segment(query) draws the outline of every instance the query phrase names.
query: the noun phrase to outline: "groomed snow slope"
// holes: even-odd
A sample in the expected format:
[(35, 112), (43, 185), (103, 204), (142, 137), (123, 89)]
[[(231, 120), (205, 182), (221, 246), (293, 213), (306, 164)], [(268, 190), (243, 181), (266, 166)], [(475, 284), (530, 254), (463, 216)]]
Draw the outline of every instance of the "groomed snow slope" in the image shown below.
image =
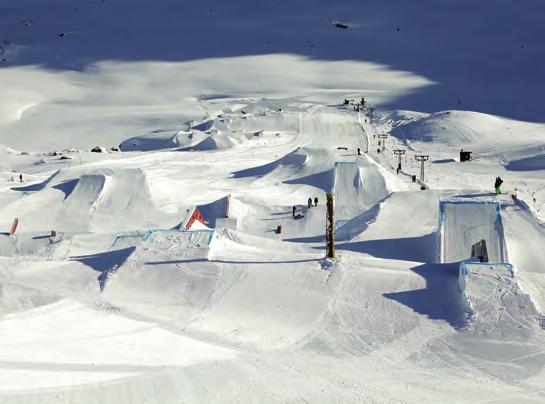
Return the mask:
[[(0, 353), (4, 383), (0, 384), (1, 399), (7, 403), (54, 402), (142, 403), (148, 400), (175, 404), (181, 397), (190, 402), (280, 402), (303, 400), (316, 402), (427, 401), (432, 387), (434, 399), (484, 402), (498, 393), (510, 400), (542, 402), (541, 383), (545, 361), (540, 353), (545, 339), (537, 310), (515, 325), (496, 320), (500, 311), (513, 309), (508, 301), (488, 302), (486, 323), (467, 318), (463, 294), (458, 288), (458, 264), (438, 264), (439, 200), (470, 195), (469, 191), (422, 191), (404, 175), (395, 176), (383, 154), (375, 154), (375, 129), (350, 109), (291, 102), (277, 107), (311, 129), (278, 128), (283, 140), (257, 144), (252, 135), (233, 148), (188, 152), (172, 151), (97, 156), (81, 152), (82, 163), (41, 174), (36, 171), (34, 183), (5, 187), (1, 194), (11, 203), (4, 209), (6, 226), (16, 214), (27, 229), (13, 239), (3, 236), (2, 245), (16, 245), (0, 258), (1, 309), (4, 349)], [(535, 223), (530, 210), (506, 202), (506, 243), (518, 273), (511, 286), (522, 288), (539, 308), (539, 255), (525, 253), (528, 241), (523, 223)], [(325, 192), (336, 188), (338, 210), (349, 207), (350, 220), (341, 227), (347, 237), (337, 242), (338, 261), (324, 261)], [(237, 230), (219, 228), (213, 233), (182, 233), (171, 230), (191, 206), (200, 206), (209, 223), (226, 215), (237, 222)], [(245, 116), (232, 113), (234, 101), (225, 99), (221, 115), (233, 114), (223, 130), (229, 133), (246, 124)], [(264, 100), (237, 100), (246, 109), (278, 114)], [(350, 172), (344, 174), (334, 169), (337, 161), (356, 161)], [(369, 140), (371, 154), (358, 157), (355, 150)], [(33, 162), (43, 156), (20, 156), (21, 162), (36, 170)], [(318, 207), (306, 208), (307, 198), (319, 196)], [(56, 238), (48, 237), (48, 229), (60, 228), (64, 226)], [(43, 216), (43, 202), (57, 215)], [(36, 331), (30, 336), (22, 337), (30, 322)], [(465, 385), (464, 392), (452, 386), (452, 378)], [(29, 232), (29, 218), (36, 218), (35, 233)], [(465, 250), (454, 236), (449, 245)], [(531, 238), (542, 238), (538, 224)], [(502, 288), (491, 276), (491, 288)], [(303, 218), (293, 219), (292, 206)], [(334, 128), (339, 136), (326, 136)], [(282, 234), (273, 232), (280, 223)], [(210, 103), (217, 110), (219, 100)]]

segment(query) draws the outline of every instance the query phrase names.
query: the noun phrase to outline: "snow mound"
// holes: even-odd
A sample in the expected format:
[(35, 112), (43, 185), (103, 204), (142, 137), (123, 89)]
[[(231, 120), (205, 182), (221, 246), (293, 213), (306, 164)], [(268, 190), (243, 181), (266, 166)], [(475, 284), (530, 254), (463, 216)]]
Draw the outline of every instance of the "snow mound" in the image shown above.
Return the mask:
[(57, 221), (58, 229), (62, 231), (77, 229), (84, 232), (90, 228), (91, 215), (93, 210), (97, 209), (105, 192), (108, 179), (106, 175), (95, 174), (97, 175), (83, 175), (78, 181), (74, 189), (67, 197), (64, 203), (64, 207), (59, 214)]
[(199, 141), (193, 145), (184, 147), (182, 147), (175, 150), (179, 151), (209, 151), (229, 148), (233, 146), (233, 141), (229, 137), (225, 136), (221, 136), (218, 134), (213, 135), (207, 135)]
[(119, 146), (121, 151), (149, 151), (175, 148), (180, 146), (180, 133), (172, 130), (159, 130), (143, 135), (135, 136), (123, 141)]
[[(483, 153), (503, 151), (513, 152), (513, 148), (525, 150), (531, 148), (542, 146), (542, 141), (541, 137), (542, 129), (541, 125), (517, 121), (481, 113), (468, 111), (444, 111), (431, 114), (420, 114), (402, 113), (398, 110), (396, 124), (390, 134), (409, 144), (416, 142), (430, 143), (433, 148), (439, 150), (446, 145), (455, 148), (462, 148)], [(384, 119), (395, 119), (391, 116)], [(525, 151), (523, 155), (529, 155)], [(502, 147), (499, 151), (498, 146)]]
[(236, 178), (257, 177), (262, 177), (280, 169), (282, 173), (277, 172), (278, 176), (282, 175), (287, 177), (292, 176), (302, 170), (304, 165), (309, 161), (309, 151), (305, 148), (298, 148), (296, 149), (277, 160), (259, 167), (254, 167), (234, 172), (232, 177)]
[(470, 327), (488, 331), (497, 327), (502, 329), (502, 336), (506, 338), (507, 334), (518, 335), (521, 327), (536, 328), (539, 324), (541, 317), (528, 294), (524, 293), (520, 288), (510, 266), (506, 264), (463, 263), (460, 270), (459, 281), (459, 286), (463, 294), (462, 301), (466, 308)]
[(384, 199), (394, 191), (401, 190), (394, 179), (390, 178), (391, 174), (387, 172), (367, 156), (363, 156), (354, 162), (339, 162), (335, 163), (335, 178), (334, 187), (336, 211), (337, 218), (341, 220), (349, 220), (367, 210), (380, 201)]
[[(224, 228), (217, 232), (213, 240), (209, 257), (212, 260), (231, 260), (241, 262), (249, 260), (256, 260), (274, 262), (279, 260), (277, 259), (293, 260), (293, 257), (309, 256), (316, 259), (323, 257), (322, 253), (310, 253), (306, 248), (293, 244), (285, 244), (278, 240), (274, 240), (247, 234), (239, 231)], [(274, 257), (271, 257), (270, 251), (276, 251)]]

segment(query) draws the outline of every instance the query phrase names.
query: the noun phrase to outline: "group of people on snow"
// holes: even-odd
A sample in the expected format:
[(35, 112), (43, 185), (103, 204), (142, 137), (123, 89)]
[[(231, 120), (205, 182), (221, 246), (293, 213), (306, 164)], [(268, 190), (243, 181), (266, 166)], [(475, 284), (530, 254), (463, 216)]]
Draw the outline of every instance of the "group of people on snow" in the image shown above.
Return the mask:
[[(310, 197), (307, 201), (307, 208), (316, 207), (318, 204), (318, 197), (313, 197), (315, 198)], [(298, 208), (294, 205), (292, 208), (292, 217), (297, 218), (298, 218), (297, 209)]]

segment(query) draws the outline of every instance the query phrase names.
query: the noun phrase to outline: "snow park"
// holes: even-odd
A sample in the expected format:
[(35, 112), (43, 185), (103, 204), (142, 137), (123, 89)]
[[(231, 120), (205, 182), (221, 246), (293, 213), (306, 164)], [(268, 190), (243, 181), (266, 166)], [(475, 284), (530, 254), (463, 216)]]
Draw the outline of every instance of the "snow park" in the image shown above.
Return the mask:
[(0, 404), (348, 403), (545, 403), (545, 2), (538, 0), (0, 0)]

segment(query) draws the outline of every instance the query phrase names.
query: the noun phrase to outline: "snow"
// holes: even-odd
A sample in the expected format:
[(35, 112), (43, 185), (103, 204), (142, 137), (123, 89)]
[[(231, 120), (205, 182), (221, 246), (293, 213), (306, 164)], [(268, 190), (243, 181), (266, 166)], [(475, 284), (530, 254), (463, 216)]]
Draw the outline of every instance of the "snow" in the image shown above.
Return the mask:
[[(0, 403), (92, 403), (311, 402), (315, 403), (544, 402), (545, 362), (545, 206), (542, 60), (543, 6), (534, 1), (522, 6), (508, 1), (406, 2), (316, 1), (311, 4), (281, 0), (265, 2), (102, 0), (0, 2), (0, 81)], [(336, 259), (325, 259), (326, 195), (335, 193)], [(471, 256), (471, 245), (486, 240), (490, 263), (477, 263)], [(178, 226), (197, 207), (205, 220), (186, 232)], [(411, 180), (421, 170), (416, 155), (428, 155), (424, 182)], [(343, 100), (363, 98), (373, 110), (357, 111)], [(496, 176), (503, 177), (502, 196), (492, 193)], [(7, 234), (15, 216), (21, 221), (15, 237)], [(472, 151), (472, 161), (459, 162), (460, 149)], [(406, 151), (398, 174), (396, 148)], [(388, 134), (380, 153), (378, 134)], [(317, 206), (308, 207), (307, 199), (319, 198)], [(92, 153), (94, 146), (109, 152)]]
[(500, 204), (493, 202), (467, 201), (441, 201), (441, 258), (442, 262), (458, 262), (466, 260), (472, 257), (472, 246), (484, 240), (487, 252), (488, 262), (497, 263), (507, 262), (507, 257), (505, 253), (505, 245), (503, 225), (501, 219)]

